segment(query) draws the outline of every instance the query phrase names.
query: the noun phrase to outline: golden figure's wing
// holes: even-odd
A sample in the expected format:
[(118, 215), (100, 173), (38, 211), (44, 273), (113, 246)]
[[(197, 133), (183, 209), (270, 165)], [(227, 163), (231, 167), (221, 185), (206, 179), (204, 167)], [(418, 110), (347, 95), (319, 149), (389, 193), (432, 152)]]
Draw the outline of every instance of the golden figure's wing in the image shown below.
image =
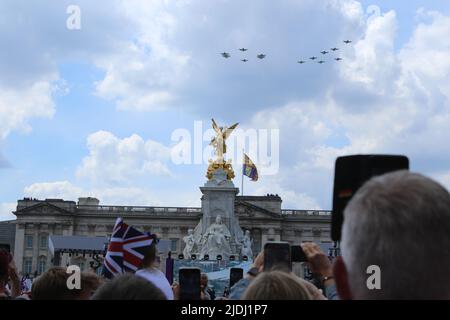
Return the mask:
[(221, 130), (220, 129), (216, 123), (214, 119), (212, 119), (212, 126), (215, 131), (219, 134), (221, 134)]
[(224, 139), (227, 139), (231, 134), (233, 130), (237, 127), (239, 123), (235, 123), (235, 124), (231, 126), (228, 128), (227, 129), (224, 136)]

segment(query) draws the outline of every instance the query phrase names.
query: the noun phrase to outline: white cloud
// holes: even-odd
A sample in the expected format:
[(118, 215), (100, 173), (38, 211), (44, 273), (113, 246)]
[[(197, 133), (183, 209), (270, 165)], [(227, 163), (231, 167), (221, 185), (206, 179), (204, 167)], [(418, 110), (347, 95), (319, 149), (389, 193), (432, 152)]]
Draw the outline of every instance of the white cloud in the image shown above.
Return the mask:
[(394, 11), (390, 11), (382, 15), (370, 19), (367, 23), (367, 27), (364, 37), (355, 43), (353, 53), (344, 57), (341, 70), (345, 79), (360, 82), (364, 84), (366, 88), (378, 94), (384, 94), (390, 87), (385, 87), (398, 72), (397, 61), (394, 51), (394, 42), (396, 31), (396, 15)]
[(77, 178), (85, 178), (91, 182), (103, 184), (112, 184), (128, 182), (135, 178), (142, 178), (152, 176), (170, 176), (171, 173), (166, 164), (170, 157), (170, 148), (152, 140), (145, 141), (138, 135), (134, 134), (127, 138), (120, 139), (110, 132), (104, 131), (98, 131), (88, 136), (87, 143), (89, 151), (89, 155), (83, 159), (81, 166), (77, 169)]
[(431, 23), (420, 23), (415, 30), (410, 40), (404, 47), (399, 54), (404, 69), (408, 74), (403, 75), (411, 77), (418, 82), (415, 84), (427, 92), (429, 96), (437, 93), (432, 91), (433, 87), (437, 87), (442, 94), (446, 95), (447, 99), (450, 99), (450, 77), (449, 73), (450, 67), (450, 17), (431, 11), (433, 12), (422, 12), (422, 18), (431, 18)]
[(32, 129), (28, 123), (28, 119), (35, 117), (42, 117), (51, 118), (54, 113), (54, 103), (52, 99), (52, 94), (53, 90), (51, 81), (39, 81), (26, 88), (21, 88), (20, 90), (12, 88), (2, 88), (0, 85), (0, 138), (5, 139), (11, 131), (16, 130), (24, 132), (28, 132)]
[(76, 199), (84, 195), (84, 190), (71, 184), (70, 182), (66, 181), (56, 181), (58, 182), (53, 182), (35, 183), (29, 186), (25, 187), (24, 192), (24, 197), (29, 197), (43, 199), (49, 198), (58, 199), (63, 199), (67, 200), (72, 199)]
[[(149, 188), (131, 187), (91, 187), (85, 188), (75, 185), (68, 181), (58, 181), (54, 182), (45, 182), (32, 184), (24, 189), (24, 196), (40, 199), (53, 198), (76, 201), (81, 197), (94, 197), (100, 200), (100, 204), (107, 205), (142, 206), (192, 206), (197, 207), (200, 205), (199, 194), (192, 192), (187, 192), (179, 195), (175, 201), (171, 190), (161, 191), (163, 190), (153, 190)], [(10, 208), (14, 208), (15, 203), (0, 205), (1, 212), (6, 213)]]
[[(446, 148), (450, 134), (450, 100), (448, 95), (450, 84), (450, 18), (436, 13), (428, 13), (429, 23), (419, 23), (409, 42), (397, 53), (394, 46), (397, 24), (395, 13), (391, 11), (369, 20), (365, 32), (352, 48), (346, 51), (344, 60), (339, 69), (339, 81), (330, 87), (325, 98), (316, 97), (307, 101), (293, 101), (287, 105), (262, 111), (252, 118), (255, 125), (281, 128), (281, 168), (275, 184), (281, 187), (284, 193), (300, 200), (303, 194), (313, 199), (324, 208), (331, 208), (331, 203), (334, 163), (336, 157), (343, 155), (377, 153), (406, 154), (410, 158), (412, 170), (419, 171), (436, 178), (448, 187), (448, 164), (450, 160), (450, 149)], [(267, 180), (272, 181), (271, 177), (262, 177), (260, 181)]]
[(288, 209), (297, 209), (314, 210), (318, 210), (322, 209), (318, 203), (316, 199), (305, 193), (297, 192), (290, 189), (285, 189), (275, 182), (271, 181), (269, 182), (263, 182), (258, 185), (258, 187), (255, 187), (253, 192), (258, 195), (271, 194), (278, 194), (282, 199), (282, 207)]
[(0, 203), (0, 221), (11, 220), (15, 220), (16, 218), (16, 216), (11, 212), (16, 210), (16, 203)]
[[(143, 111), (182, 106), (204, 114), (213, 111), (221, 116), (233, 109), (249, 113), (271, 104), (279, 104), (292, 97), (300, 97), (323, 91), (321, 83), (332, 81), (327, 71), (333, 65), (319, 69), (317, 64), (305, 65), (307, 75), (316, 78), (310, 83), (305, 83), (307, 90), (299, 90), (295, 83), (300, 81), (299, 70), (296, 60), (301, 57), (305, 58), (331, 46), (340, 45), (345, 37), (356, 37), (363, 26), (364, 14), (360, 3), (352, 0), (305, 1), (288, 1), (275, 4), (257, 1), (210, 3), (206, 1), (158, 1), (119, 2), (119, 6), (135, 28), (132, 41), (125, 41), (115, 50), (99, 57), (95, 62), (100, 69), (105, 70), (105, 77), (96, 83), (96, 93), (101, 97), (114, 101), (119, 109)], [(224, 50), (231, 52), (231, 59), (225, 60), (218, 54)], [(267, 53), (267, 59), (259, 61), (255, 55), (261, 52)], [(305, 36), (305, 28), (314, 31), (315, 37)], [(244, 46), (250, 50), (244, 54), (236, 49)], [(250, 61), (244, 66), (240, 60), (245, 56)], [(321, 17), (327, 15), (327, 24), (322, 23)], [(277, 23), (268, 25), (267, 17)]]
[[(28, 131), (31, 117), (51, 117), (55, 109), (51, 96), (52, 82), (58, 80), (56, 64), (70, 57), (88, 61), (106, 73), (95, 85), (95, 93), (102, 98), (116, 102), (117, 109), (141, 111), (155, 110), (182, 105), (189, 113), (215, 115), (227, 120), (239, 116), (243, 119), (252, 117), (250, 124), (256, 128), (280, 127), (281, 141), (281, 170), (273, 185), (289, 199), (284, 204), (330, 207), (333, 162), (336, 156), (351, 153), (404, 153), (411, 157), (413, 168), (432, 175), (439, 175), (446, 181), (450, 152), (447, 146), (450, 133), (450, 17), (436, 12), (421, 12), (420, 21), (407, 42), (400, 50), (396, 49), (395, 42), (399, 23), (395, 11), (389, 11), (368, 20), (360, 3), (351, 0), (307, 1), (285, 1), (275, 4), (248, 1), (244, 3), (172, 1), (122, 1), (103, 3), (108, 14), (96, 14), (97, 3), (81, 2), (82, 14), (92, 18), (84, 21), (82, 33), (69, 33), (54, 27), (58, 22), (58, 10), (49, 5), (37, 8), (49, 14), (30, 14), (35, 8), (24, 1), (14, 12), (22, 12), (22, 18), (9, 14), (6, 20), (18, 30), (12, 40), (8, 38), (9, 30), (0, 33), (0, 40), (22, 50), (0, 51), (0, 66), (6, 71), (0, 75), (0, 136), (5, 137), (13, 130)], [(98, 131), (88, 138), (89, 154), (78, 168), (77, 177), (94, 185), (103, 184), (113, 194), (127, 193), (117, 188), (119, 183), (128, 186), (143, 178), (171, 174), (166, 164), (170, 156), (169, 149), (163, 145), (136, 135), (121, 139), (109, 132)], [(344, 60), (338, 63), (331, 60), (322, 66), (309, 62), (301, 66), (294, 62), (299, 58), (306, 58), (332, 46), (339, 46)], [(93, 189), (61, 184), (45, 192), (65, 195)], [(243, 46), (248, 47), (249, 62), (244, 65), (238, 60), (244, 55), (236, 49)], [(134, 198), (145, 198), (146, 189), (130, 190)], [(267, 53), (267, 59), (259, 61), (253, 55), (261, 50)], [(224, 50), (231, 51), (232, 57), (226, 61), (218, 54)], [(49, 22), (34, 23), (33, 16), (49, 17)], [(58, 48), (48, 40), (48, 32), (58, 41)], [(354, 41), (348, 47), (341, 42), (347, 38)], [(9, 12), (2, 2), (0, 13)]]
[(76, 201), (81, 197), (93, 197), (98, 198), (101, 202), (101, 204), (110, 205), (158, 205), (159, 203), (155, 198), (151, 196), (152, 192), (142, 189), (134, 187), (121, 187), (85, 189), (75, 185), (68, 181), (58, 181), (54, 182), (45, 182), (32, 184), (24, 189), (24, 197), (31, 197), (40, 199), (53, 198)]

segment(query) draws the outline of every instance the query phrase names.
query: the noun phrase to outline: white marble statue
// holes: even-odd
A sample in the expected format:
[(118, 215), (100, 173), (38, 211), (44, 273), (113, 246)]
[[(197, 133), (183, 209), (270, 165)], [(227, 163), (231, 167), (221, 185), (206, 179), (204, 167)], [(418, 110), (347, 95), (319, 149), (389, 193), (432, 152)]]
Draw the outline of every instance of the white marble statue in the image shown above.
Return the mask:
[(246, 230), (242, 242), (241, 256), (246, 256), (250, 259), (252, 259), (253, 258), (252, 245), (251, 235), (249, 230)]
[(218, 215), (215, 222), (209, 226), (202, 238), (202, 246), (201, 253), (202, 257), (207, 254), (212, 259), (216, 259), (217, 255), (221, 255), (223, 259), (228, 259), (231, 253), (230, 241), (231, 237), (230, 232), (225, 224), (223, 224), (222, 219), (220, 215)]
[(183, 254), (185, 259), (189, 259), (190, 258), (194, 248), (195, 242), (193, 231), (193, 229), (189, 229), (188, 231), (188, 235), (183, 238), (183, 240), (185, 243), (186, 244), (184, 250), (183, 249)]

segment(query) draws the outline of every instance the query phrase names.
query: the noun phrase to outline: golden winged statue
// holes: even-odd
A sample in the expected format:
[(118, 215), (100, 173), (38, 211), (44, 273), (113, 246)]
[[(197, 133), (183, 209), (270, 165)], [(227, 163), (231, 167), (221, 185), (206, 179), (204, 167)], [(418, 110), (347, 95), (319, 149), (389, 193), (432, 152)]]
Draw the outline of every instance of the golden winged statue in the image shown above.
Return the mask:
[(212, 126), (216, 134), (211, 140), (210, 145), (214, 147), (215, 151), (216, 158), (213, 162), (211, 159), (207, 172), (208, 179), (211, 179), (215, 170), (220, 169), (224, 169), (227, 173), (227, 179), (231, 181), (234, 177), (234, 172), (231, 165), (231, 161), (226, 162), (224, 159), (224, 155), (227, 151), (226, 144), (226, 139), (230, 136), (233, 131), (238, 125), (237, 123), (229, 127), (219, 127), (213, 118), (212, 121)]
[(212, 145), (215, 149), (215, 153), (217, 156), (217, 160), (219, 161), (223, 160), (223, 156), (226, 152), (226, 139), (230, 136), (233, 131), (238, 125), (238, 122), (233, 125), (229, 127), (219, 127), (215, 121), (216, 120), (212, 119), (212, 126), (216, 133), (216, 136), (211, 139), (210, 145)]

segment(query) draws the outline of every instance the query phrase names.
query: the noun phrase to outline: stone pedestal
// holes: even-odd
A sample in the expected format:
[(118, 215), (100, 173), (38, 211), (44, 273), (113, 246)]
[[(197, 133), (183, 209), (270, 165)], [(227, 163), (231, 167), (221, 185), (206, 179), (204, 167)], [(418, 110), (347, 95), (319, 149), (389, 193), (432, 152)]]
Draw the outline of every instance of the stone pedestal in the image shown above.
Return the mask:
[(229, 244), (233, 255), (238, 255), (240, 251), (240, 243), (243, 238), (243, 234), (238, 221), (235, 215), (235, 196), (239, 193), (239, 189), (235, 187), (232, 181), (228, 179), (226, 171), (222, 169), (216, 169), (213, 173), (211, 178), (200, 189), (203, 194), (202, 199), (202, 219), (194, 231), (194, 236), (197, 247), (195, 251), (200, 252), (205, 239), (204, 235), (207, 234), (209, 227), (215, 223), (218, 216), (220, 216), (223, 224), (226, 226), (231, 236), (229, 239)]
[(206, 182), (204, 187), (199, 187), (203, 194), (202, 199), (202, 210), (203, 214), (202, 223), (202, 233), (204, 233), (208, 227), (215, 221), (217, 216), (221, 216), (223, 222), (230, 231), (232, 236), (234, 236), (234, 232), (233, 221), (235, 220), (234, 209), (234, 200), (236, 195), (239, 191), (230, 180), (226, 180), (226, 173), (222, 170), (218, 170), (213, 174), (213, 179)]
[(226, 225), (233, 237), (236, 236), (235, 223), (236, 220), (234, 211), (235, 197), (238, 193), (239, 189), (235, 187), (231, 180), (227, 180), (225, 170), (220, 169), (213, 173), (213, 178), (205, 183), (204, 187), (200, 187), (201, 192), (203, 193), (202, 200), (202, 211), (203, 215), (202, 220), (202, 235), (210, 225), (215, 222), (216, 217), (220, 215), (224, 224)]

